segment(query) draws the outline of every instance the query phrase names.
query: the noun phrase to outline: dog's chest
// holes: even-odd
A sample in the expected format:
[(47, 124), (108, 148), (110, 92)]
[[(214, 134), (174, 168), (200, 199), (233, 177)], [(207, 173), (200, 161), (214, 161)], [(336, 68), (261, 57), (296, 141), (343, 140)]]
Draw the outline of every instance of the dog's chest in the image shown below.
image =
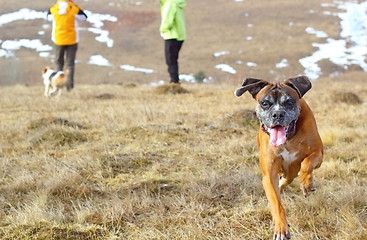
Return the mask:
[(283, 168), (286, 169), (287, 169), (289, 165), (293, 162), (298, 160), (298, 152), (296, 151), (290, 151), (288, 150), (284, 147), (279, 153), (278, 151), (278, 155), (283, 159), (282, 164)]

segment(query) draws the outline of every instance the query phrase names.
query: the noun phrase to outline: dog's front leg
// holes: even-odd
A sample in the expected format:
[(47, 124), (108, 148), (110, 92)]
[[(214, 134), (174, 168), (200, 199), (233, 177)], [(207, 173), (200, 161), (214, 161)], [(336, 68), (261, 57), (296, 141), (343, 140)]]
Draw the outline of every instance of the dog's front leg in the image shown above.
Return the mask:
[(315, 190), (315, 187), (313, 181), (313, 177), (312, 173), (314, 169), (315, 169), (321, 166), (323, 154), (321, 149), (320, 151), (316, 151), (311, 154), (311, 155), (304, 159), (301, 165), (300, 177), (301, 189), (305, 197), (310, 193), (310, 192)]
[(286, 240), (290, 239), (290, 234), (288, 225), (285, 214), (285, 211), (281, 203), (280, 197), (279, 182), (279, 172), (281, 168), (281, 159), (277, 158), (271, 158), (267, 153), (264, 157), (260, 155), (260, 166), (262, 171), (263, 177), (263, 185), (268, 201), (269, 201), (274, 224), (274, 240)]
[(49, 97), (49, 90), (50, 86), (49, 85), (45, 85), (45, 89), (44, 94), (46, 97)]

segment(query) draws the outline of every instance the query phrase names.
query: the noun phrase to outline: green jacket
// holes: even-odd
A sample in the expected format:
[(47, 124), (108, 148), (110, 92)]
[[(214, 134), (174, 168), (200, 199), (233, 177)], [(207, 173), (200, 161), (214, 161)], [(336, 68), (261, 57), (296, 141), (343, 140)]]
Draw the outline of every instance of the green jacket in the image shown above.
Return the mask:
[(186, 39), (185, 17), (184, 16), (184, 8), (186, 5), (186, 0), (160, 0), (161, 10), (161, 20), (160, 31), (161, 35), (165, 40), (170, 39), (176, 39), (182, 41)]

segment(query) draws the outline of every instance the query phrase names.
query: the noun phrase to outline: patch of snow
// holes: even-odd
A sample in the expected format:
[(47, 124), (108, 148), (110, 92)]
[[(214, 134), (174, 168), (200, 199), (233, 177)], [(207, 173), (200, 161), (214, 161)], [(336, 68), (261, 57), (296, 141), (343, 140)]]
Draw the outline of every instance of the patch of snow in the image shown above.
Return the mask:
[(92, 56), (91, 56), (88, 62), (90, 64), (101, 66), (112, 66), (106, 58), (105, 58), (101, 55), (94, 55)]
[(113, 45), (114, 41), (110, 38), (109, 37), (109, 31), (104, 30), (97, 28), (88, 28), (88, 32), (89, 31), (98, 35), (95, 39), (100, 42), (105, 43), (106, 43), (107, 46), (111, 48)]
[(316, 37), (321, 38), (327, 38), (328, 36), (325, 32), (321, 31), (318, 31), (311, 27), (308, 27), (304, 30), (308, 33), (314, 35), (316, 35)]
[(286, 59), (282, 59), (280, 62), (275, 65), (277, 69), (278, 68), (285, 68), (289, 66), (288, 60)]
[(7, 51), (3, 49), (0, 49), (0, 57), (3, 57), (8, 58), (13, 57), (12, 53)]
[(31, 39), (33, 40), (27, 39), (21, 39), (19, 40), (6, 40), (2, 42), (1, 47), (2, 49), (11, 50), (17, 50), (21, 48), (21, 47), (33, 49), (37, 51), (38, 52), (44, 51), (48, 51), (52, 50), (52, 47), (51, 46), (42, 44), (42, 42), (38, 39)]
[(40, 52), (39, 55), (41, 57), (48, 58), (50, 55), (50, 53), (48, 52)]
[(25, 8), (24, 8), (15, 12), (3, 14), (4, 15), (0, 15), (0, 27), (3, 25), (8, 24), (15, 21), (24, 20), (25, 20), (46, 19), (47, 12), (44, 11), (44, 12), (37, 11)]
[(230, 52), (228, 51), (220, 51), (222, 52), (217, 52), (213, 54), (215, 58), (216, 57), (217, 57), (230, 54)]
[(227, 72), (231, 74), (235, 74), (238, 72), (235, 69), (230, 66), (226, 64), (219, 64), (215, 66), (215, 68), (220, 70), (224, 72)]
[(158, 80), (160, 81), (152, 82), (148, 85), (150, 86), (155, 87), (161, 86), (165, 84), (165, 81), (163, 80)]
[(320, 67), (318, 66), (318, 62), (324, 59), (328, 59), (333, 63), (341, 66), (345, 68), (352, 64), (359, 65), (363, 70), (367, 72), (367, 64), (365, 60), (367, 52), (367, 2), (358, 3), (354, 2), (339, 3), (338, 8), (346, 11), (343, 13), (338, 13), (337, 16), (341, 19), (340, 23), (342, 28), (341, 35), (341, 39), (335, 39), (327, 38), (325, 43), (317, 44), (315, 43), (311, 45), (319, 49), (312, 54), (312, 55), (299, 60), (300, 64), (305, 68), (305, 74), (312, 79), (316, 79), (321, 76), (322, 72)]
[(155, 71), (151, 69), (141, 68), (136, 67), (129, 65), (120, 65), (120, 68), (127, 71), (131, 71), (142, 72), (148, 74), (154, 73)]
[(248, 62), (245, 64), (249, 67), (255, 67), (258, 65), (256, 63), (252, 62)]
[(94, 13), (90, 11), (86, 10), (84, 10), (84, 11), (88, 17), (87, 20), (89, 22), (96, 28), (101, 28), (103, 25), (104, 27), (104, 21), (117, 22), (117, 17), (107, 14), (102, 14)]
[(180, 80), (183, 81), (189, 82), (191, 83), (195, 83), (196, 81), (195, 76), (192, 74), (180, 74), (179, 77)]

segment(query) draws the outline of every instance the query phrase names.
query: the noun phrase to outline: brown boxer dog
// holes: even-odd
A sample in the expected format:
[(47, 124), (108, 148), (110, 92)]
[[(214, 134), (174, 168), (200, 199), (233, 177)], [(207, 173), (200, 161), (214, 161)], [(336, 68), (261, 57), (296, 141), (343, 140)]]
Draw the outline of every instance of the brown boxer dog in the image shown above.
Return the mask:
[(247, 91), (257, 100), (256, 114), (260, 121), (260, 126), (258, 134), (259, 159), (263, 177), (263, 186), (270, 205), (274, 226), (274, 240), (285, 240), (290, 239), (289, 225), (286, 219), (286, 215), (280, 199), (280, 193), (286, 185), (290, 184), (299, 173), (302, 192), (306, 196), (314, 190), (312, 171), (321, 166), (323, 155), (323, 145), (317, 129), (315, 118), (310, 108), (302, 97), (311, 87), (311, 81), (305, 76), (294, 77), (281, 82), (271, 83), (263, 80), (250, 78), (246, 79), (240, 88), (236, 89), (235, 94), (238, 97)]

